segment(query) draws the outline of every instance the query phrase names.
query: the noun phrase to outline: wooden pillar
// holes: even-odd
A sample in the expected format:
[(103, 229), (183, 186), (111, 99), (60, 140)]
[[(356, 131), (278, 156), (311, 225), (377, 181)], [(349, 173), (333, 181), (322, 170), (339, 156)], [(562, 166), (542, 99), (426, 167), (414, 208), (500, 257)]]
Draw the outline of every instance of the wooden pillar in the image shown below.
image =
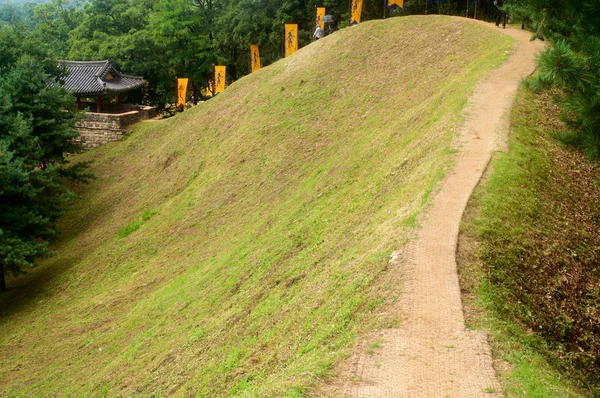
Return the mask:
[(124, 113), (124, 107), (122, 101), (122, 93), (119, 93), (118, 96), (118, 109), (119, 113)]
[(348, 8), (349, 12), (349, 22), (348, 26), (351, 26), (352, 20), (352, 0), (349, 0)]
[[(285, 58), (286, 54), (285, 48), (286, 50), (286, 44), (285, 39), (286, 41), (285, 28), (285, 22), (282, 22), (282, 35), (281, 33), (282, 39), (282, 43), (281, 48), (282, 54), (282, 58)], [(213, 65), (213, 82), (214, 80), (214, 63)]]
[(102, 96), (98, 96), (97, 99), (96, 111), (97, 113), (101, 113), (102, 111)]
[(80, 97), (76, 97), (76, 100), (77, 110), (80, 110), (81, 108), (81, 99)]

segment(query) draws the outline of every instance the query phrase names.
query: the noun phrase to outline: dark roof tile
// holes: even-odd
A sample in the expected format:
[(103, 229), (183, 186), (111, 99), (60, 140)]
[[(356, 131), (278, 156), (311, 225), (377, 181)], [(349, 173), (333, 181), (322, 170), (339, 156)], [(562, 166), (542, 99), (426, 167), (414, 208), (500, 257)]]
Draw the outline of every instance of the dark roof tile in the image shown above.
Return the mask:
[[(80, 96), (88, 95), (92, 96), (123, 92), (143, 86), (146, 83), (142, 77), (126, 75), (119, 72), (110, 64), (108, 60), (101, 61), (58, 61), (65, 68), (67, 73), (63, 87), (68, 90)], [(113, 78), (106, 78), (110, 75)]]

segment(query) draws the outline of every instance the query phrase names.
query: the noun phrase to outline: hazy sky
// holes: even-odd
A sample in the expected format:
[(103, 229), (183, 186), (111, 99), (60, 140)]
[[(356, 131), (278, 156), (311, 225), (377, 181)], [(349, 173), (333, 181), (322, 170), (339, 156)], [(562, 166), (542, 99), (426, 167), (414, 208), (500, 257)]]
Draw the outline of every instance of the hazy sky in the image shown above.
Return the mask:
[(0, 0), (0, 5), (9, 3), (14, 4), (24, 4), (29, 2), (38, 3), (42, 3), (50, 1), (51, 0)]

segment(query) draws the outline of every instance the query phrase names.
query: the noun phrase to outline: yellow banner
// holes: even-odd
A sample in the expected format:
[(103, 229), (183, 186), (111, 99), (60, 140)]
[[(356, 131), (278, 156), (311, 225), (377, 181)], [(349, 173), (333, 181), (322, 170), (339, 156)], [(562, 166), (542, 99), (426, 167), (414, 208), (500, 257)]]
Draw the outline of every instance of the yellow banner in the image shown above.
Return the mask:
[(215, 95), (221, 93), (225, 88), (226, 66), (218, 65), (220, 66), (215, 66), (215, 75), (214, 82), (215, 80), (214, 89), (214, 93)]
[(359, 23), (360, 23), (363, 1), (361, 0), (352, 0), (352, 16), (350, 25), (355, 25)]
[(285, 24), (285, 55), (286, 57), (294, 53), (298, 50), (298, 28), (297, 24)]
[(388, 9), (390, 10), (398, 8), (403, 8), (403, 6), (404, 0), (388, 0)]
[(177, 107), (183, 108), (184, 107), (186, 103), (187, 89), (189, 79), (187, 78), (178, 78), (177, 81), (177, 92), (178, 98)]
[(259, 51), (258, 46), (259, 45), (250, 45), (251, 53), (251, 66), (252, 72), (256, 72), (257, 71), (261, 68)]
[(317, 7), (316, 10), (316, 24), (317, 24), (322, 28), (324, 29), (324, 23), (322, 20), (325, 15), (326, 9), (325, 7)]

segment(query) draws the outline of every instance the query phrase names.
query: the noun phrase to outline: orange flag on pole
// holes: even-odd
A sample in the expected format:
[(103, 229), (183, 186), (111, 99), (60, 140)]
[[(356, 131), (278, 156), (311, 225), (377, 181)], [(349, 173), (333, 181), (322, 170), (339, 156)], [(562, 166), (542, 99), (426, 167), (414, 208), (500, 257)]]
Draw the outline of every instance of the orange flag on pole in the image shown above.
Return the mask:
[(294, 53), (298, 50), (298, 24), (285, 24), (285, 57), (289, 56)]
[(324, 28), (324, 23), (322, 20), (325, 15), (326, 9), (325, 7), (317, 7), (316, 10), (316, 24), (318, 24), (323, 30)]
[(360, 23), (362, 10), (363, 0), (352, 0), (351, 16), (351, 20), (350, 24), (351, 26)]
[(177, 107), (182, 108), (184, 107), (186, 103), (187, 89), (189, 79), (187, 78), (178, 78), (177, 81), (177, 90), (178, 98)]
[(388, 1), (387, 6), (388, 10), (397, 9), (402, 9), (403, 7), (404, 0), (386, 0)]
[(215, 95), (220, 93), (224, 90), (225, 86), (226, 68), (226, 66), (220, 65), (216, 66), (215, 65), (214, 89), (214, 91), (213, 89)]
[(259, 45), (250, 45), (251, 53), (251, 66), (252, 72), (255, 72), (261, 68), (259, 51), (258, 46)]

